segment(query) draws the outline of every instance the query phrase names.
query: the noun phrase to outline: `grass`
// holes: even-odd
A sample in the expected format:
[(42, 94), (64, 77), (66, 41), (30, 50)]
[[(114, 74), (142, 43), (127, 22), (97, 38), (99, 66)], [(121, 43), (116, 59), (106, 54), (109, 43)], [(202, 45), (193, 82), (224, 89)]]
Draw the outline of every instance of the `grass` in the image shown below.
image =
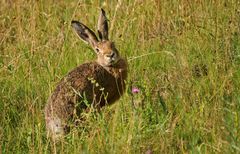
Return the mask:
[[(15, 1), (1, 0), (0, 5), (0, 114), (0, 153), (139, 153), (144, 153), (149, 150), (155, 153), (240, 153), (240, 41), (240, 4), (238, 0), (227, 1), (201, 0), (197, 1), (177, 0), (170, 1), (156, 0), (146, 1), (142, 0), (96, 1), (87, 0), (51, 1), (42, 0), (38, 1), (27, 1), (21, 0)], [(109, 20), (111, 37), (115, 42), (122, 55), (128, 58), (129, 66), (128, 89), (123, 97), (113, 105), (105, 108), (98, 114), (91, 112), (86, 115), (87, 119), (79, 128), (75, 128), (62, 142), (56, 145), (50, 142), (46, 135), (43, 113), (44, 105), (59, 80), (73, 68), (89, 60), (93, 60), (95, 56), (91, 49), (77, 38), (70, 25), (72, 19), (78, 19), (95, 30), (100, 6), (106, 10)], [(141, 91), (136, 94), (131, 94), (131, 87), (138, 87)]]

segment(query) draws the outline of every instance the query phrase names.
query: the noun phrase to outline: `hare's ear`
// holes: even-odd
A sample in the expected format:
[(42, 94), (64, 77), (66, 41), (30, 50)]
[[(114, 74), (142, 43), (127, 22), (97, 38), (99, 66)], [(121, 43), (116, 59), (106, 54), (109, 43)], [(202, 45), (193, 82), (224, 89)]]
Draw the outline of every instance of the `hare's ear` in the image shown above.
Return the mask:
[(92, 48), (94, 49), (98, 41), (97, 37), (96, 37), (95, 33), (86, 26), (83, 24), (77, 21), (72, 21), (71, 23), (72, 27), (76, 30), (77, 33), (84, 42), (91, 45)]
[(108, 40), (108, 27), (107, 18), (105, 14), (105, 11), (102, 9), (101, 8), (100, 14), (98, 20), (98, 30), (99, 38), (102, 40)]

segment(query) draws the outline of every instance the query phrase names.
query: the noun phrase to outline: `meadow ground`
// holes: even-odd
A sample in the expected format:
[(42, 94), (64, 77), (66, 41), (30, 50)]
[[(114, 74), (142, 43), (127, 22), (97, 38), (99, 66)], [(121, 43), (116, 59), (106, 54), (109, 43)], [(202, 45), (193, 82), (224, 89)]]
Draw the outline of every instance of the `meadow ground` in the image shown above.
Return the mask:
[[(75, 0), (61, 1), (41, 0), (35, 1), (15, 0), (0, 0), (0, 124), (0, 153), (117, 153), (144, 153), (149, 150), (158, 153), (240, 153), (240, 2), (236, 0), (196, 0), (192, 1), (184, 0), (174, 0), (170, 1), (158, 0), (131, 0), (107, 1)], [(105, 9), (109, 18), (110, 36), (115, 42), (122, 55), (128, 59), (129, 65), (128, 89), (123, 97), (113, 105), (105, 108), (99, 113), (89, 112), (82, 126), (73, 130), (62, 142), (56, 145), (52, 144), (46, 136), (43, 109), (49, 96), (60, 79), (72, 69), (80, 64), (95, 58), (94, 54), (89, 47), (77, 38), (70, 25), (72, 19), (78, 19), (95, 30), (100, 6)], [(130, 91), (133, 86), (141, 91), (135, 94)]]

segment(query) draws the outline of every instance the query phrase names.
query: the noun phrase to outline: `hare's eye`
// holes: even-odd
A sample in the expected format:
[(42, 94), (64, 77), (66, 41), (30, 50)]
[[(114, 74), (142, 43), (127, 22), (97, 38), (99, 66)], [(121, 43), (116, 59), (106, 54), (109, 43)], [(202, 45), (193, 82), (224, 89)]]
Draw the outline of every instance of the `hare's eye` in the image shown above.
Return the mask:
[(99, 52), (99, 49), (98, 48), (94, 49), (97, 51), (95, 52)]

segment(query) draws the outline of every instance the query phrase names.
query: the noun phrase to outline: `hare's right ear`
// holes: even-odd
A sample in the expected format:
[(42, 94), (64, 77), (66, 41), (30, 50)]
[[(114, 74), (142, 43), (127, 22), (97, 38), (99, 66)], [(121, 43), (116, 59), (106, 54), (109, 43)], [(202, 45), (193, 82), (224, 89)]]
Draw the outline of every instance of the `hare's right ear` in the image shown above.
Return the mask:
[(96, 37), (95, 33), (86, 26), (83, 24), (77, 21), (72, 21), (71, 23), (72, 27), (76, 30), (77, 33), (84, 42), (91, 45), (92, 48), (94, 49), (98, 41), (97, 37)]
[(102, 9), (101, 9), (98, 20), (98, 31), (99, 37), (102, 41), (104, 40), (108, 40), (108, 27), (107, 18), (104, 10)]

